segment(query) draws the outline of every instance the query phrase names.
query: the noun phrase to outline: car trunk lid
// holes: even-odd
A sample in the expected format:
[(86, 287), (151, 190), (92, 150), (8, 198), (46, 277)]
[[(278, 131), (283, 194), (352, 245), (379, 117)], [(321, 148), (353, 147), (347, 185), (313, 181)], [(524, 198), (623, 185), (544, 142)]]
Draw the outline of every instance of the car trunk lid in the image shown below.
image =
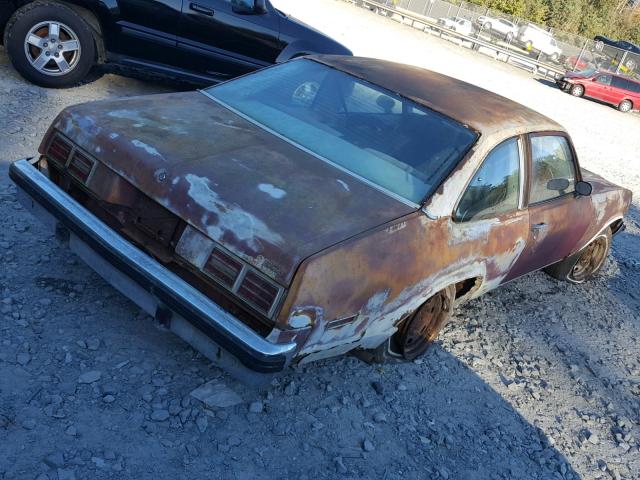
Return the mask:
[(83, 149), (130, 182), (155, 201), (254, 266), (270, 265), (262, 271), (283, 285), (289, 284), (298, 265), (305, 258), (352, 236), (409, 213), (415, 209), (266, 131), (197, 92), (187, 92), (89, 103), (67, 109), (56, 120), (54, 127)]

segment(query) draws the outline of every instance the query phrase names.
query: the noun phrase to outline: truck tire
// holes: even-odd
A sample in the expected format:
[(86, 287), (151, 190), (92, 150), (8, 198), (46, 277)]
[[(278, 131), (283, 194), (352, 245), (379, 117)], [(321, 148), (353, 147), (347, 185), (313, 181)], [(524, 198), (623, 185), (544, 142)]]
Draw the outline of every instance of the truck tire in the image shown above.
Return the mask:
[(37, 85), (49, 88), (64, 88), (76, 85), (84, 79), (96, 62), (97, 50), (90, 25), (75, 11), (66, 5), (54, 2), (38, 1), (26, 5), (15, 12), (8, 22), (5, 31), (4, 43), (9, 57), (14, 67), (24, 78)]

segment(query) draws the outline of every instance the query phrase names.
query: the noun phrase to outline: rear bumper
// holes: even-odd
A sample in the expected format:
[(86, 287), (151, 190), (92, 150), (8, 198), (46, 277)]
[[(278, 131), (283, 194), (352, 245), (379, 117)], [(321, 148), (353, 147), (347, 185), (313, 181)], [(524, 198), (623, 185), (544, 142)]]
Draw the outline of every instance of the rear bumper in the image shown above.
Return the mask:
[(259, 335), (186, 282), (130, 243), (92, 214), (53, 183), (28, 160), (24, 159), (12, 163), (9, 170), (10, 177), (17, 186), (20, 202), (32, 213), (58, 232), (68, 233), (69, 247), (111, 284), (149, 313), (160, 319), (173, 331), (216, 363), (237, 376), (246, 377), (245, 373), (257, 372), (261, 374), (275, 373), (282, 370), (290, 363), (296, 348), (295, 343), (273, 344)]

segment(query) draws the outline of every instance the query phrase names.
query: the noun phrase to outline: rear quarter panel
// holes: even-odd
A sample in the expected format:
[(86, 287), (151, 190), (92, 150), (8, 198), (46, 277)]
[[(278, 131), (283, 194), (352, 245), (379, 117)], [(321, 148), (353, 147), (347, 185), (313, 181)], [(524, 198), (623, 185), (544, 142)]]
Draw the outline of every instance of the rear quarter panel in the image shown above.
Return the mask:
[[(458, 224), (446, 216), (432, 221), (421, 210), (405, 217), (334, 247), (305, 261), (296, 275), (278, 322), (280, 328), (286, 328), (290, 316), (305, 314), (314, 318), (312, 330), (299, 355), (308, 355), (313, 360), (343, 353), (356, 347), (374, 348), (395, 332), (398, 322), (417, 308), (432, 295), (448, 286), (469, 278), (478, 280), (467, 296), (475, 296), (498, 285), (506, 275), (524, 248), (528, 232), (528, 219), (526, 215)], [(342, 326), (330, 328), (331, 321), (354, 317)]]
[(595, 212), (595, 217), (574, 251), (578, 251), (585, 247), (595, 236), (608, 227), (615, 221), (623, 218), (627, 213), (630, 207), (632, 199), (632, 192), (629, 190), (614, 184), (606, 180), (600, 176), (582, 168), (582, 172), (583, 180), (589, 182), (593, 188), (590, 198)]

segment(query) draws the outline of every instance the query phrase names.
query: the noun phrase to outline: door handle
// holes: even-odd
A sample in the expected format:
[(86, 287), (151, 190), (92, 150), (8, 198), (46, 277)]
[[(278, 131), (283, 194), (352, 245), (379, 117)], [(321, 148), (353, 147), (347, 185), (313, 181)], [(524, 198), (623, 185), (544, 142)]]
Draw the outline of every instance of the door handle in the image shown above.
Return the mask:
[(546, 230), (548, 227), (549, 226), (545, 223), (539, 223), (531, 226), (531, 229), (534, 233)]
[(214, 10), (203, 6), (196, 3), (190, 3), (189, 8), (194, 11), (208, 16), (213, 16), (214, 14)]

